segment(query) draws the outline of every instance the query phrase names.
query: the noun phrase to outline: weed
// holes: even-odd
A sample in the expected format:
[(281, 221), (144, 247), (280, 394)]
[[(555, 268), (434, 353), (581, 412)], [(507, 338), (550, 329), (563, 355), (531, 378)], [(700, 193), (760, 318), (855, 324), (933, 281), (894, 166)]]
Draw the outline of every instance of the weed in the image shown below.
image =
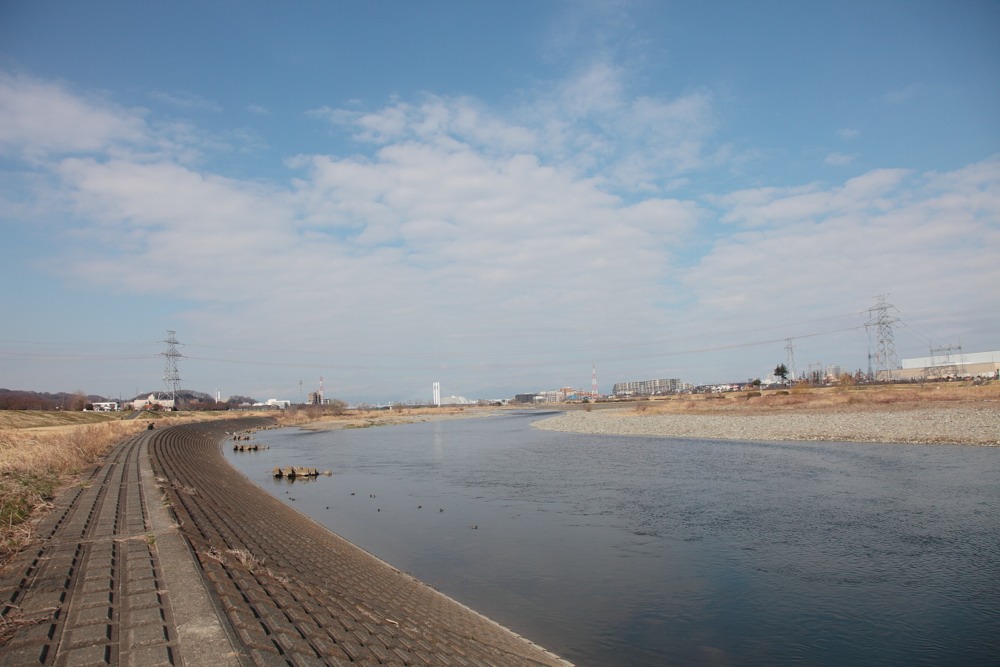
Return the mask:
[(199, 552), (204, 556), (212, 560), (214, 560), (223, 565), (226, 565), (227, 561), (221, 552), (214, 546), (210, 546), (208, 549)]
[(247, 549), (244, 548), (228, 549), (227, 553), (234, 556), (248, 571), (252, 573), (263, 567), (265, 561), (259, 558)]
[(268, 567), (265, 571), (268, 576), (278, 582), (284, 584), (290, 584), (291, 578), (286, 575), (276, 573)]
[(19, 608), (14, 605), (6, 605), (13, 608), (12, 612), (0, 617), (0, 646), (6, 644), (21, 629), (26, 627), (43, 623), (50, 622), (59, 610), (59, 608), (55, 607), (44, 608), (34, 612), (35, 616), (30, 618)]

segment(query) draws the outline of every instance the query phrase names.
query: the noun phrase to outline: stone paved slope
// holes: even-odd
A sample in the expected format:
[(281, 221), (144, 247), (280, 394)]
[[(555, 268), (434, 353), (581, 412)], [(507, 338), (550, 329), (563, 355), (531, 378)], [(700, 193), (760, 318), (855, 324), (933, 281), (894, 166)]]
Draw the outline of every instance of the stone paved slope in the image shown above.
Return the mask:
[[(25, 554), (0, 577), (3, 621), (17, 630), (0, 655), (0, 664), (103, 664), (390, 665), (568, 665), (565, 661), (378, 560), (257, 488), (225, 462), (218, 446), (226, 431), (251, 427), (253, 420), (185, 425), (144, 434), (120, 446), (87, 484), (73, 491), (46, 521), (40, 547)], [(164, 527), (157, 524), (160, 498), (144, 468), (150, 460), (176, 523)], [(196, 562), (202, 575), (187, 576), (180, 565)], [(186, 544), (179, 551), (169, 538), (182, 535)], [(208, 586), (208, 604), (198, 596)]]

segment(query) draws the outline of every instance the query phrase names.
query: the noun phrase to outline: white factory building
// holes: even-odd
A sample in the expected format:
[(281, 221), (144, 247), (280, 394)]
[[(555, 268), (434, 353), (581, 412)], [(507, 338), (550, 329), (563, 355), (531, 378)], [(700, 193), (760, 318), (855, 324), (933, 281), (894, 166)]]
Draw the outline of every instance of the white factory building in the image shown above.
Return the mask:
[(957, 378), (962, 377), (996, 377), (1000, 371), (1000, 351), (969, 353), (963, 353), (958, 349), (933, 356), (905, 359), (901, 360), (902, 368), (891, 372), (894, 379), (908, 380)]

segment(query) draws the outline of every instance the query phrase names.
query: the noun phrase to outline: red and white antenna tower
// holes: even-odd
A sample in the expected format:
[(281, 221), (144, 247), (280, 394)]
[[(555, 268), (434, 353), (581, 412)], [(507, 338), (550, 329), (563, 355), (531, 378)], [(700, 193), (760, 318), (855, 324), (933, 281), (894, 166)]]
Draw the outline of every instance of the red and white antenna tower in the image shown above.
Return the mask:
[(596, 373), (596, 366), (592, 364), (592, 387), (591, 391), (592, 397), (595, 401), (598, 397), (598, 387)]

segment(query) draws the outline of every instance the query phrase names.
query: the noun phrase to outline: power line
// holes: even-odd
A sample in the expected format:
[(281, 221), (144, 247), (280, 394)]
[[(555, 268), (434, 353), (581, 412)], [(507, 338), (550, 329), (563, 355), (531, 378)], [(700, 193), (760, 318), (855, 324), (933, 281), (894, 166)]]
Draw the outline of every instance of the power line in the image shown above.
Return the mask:
[(42, 361), (104, 361), (150, 359), (159, 356), (154, 354), (133, 355), (91, 354), (62, 354), (32, 353), (7, 350), (0, 350), (0, 358), (18, 359)]
[[(208, 357), (184, 355), (187, 359), (244, 365), (273, 366), (296, 368), (314, 368), (319, 365), (342, 370), (382, 370), (400, 367), (397, 359), (382, 365), (364, 365), (335, 363), (325, 359), (308, 362), (288, 362), (260, 359)], [(741, 349), (775, 344), (779, 342), (787, 342), (789, 338), (777, 338), (694, 348), (693, 347), (630, 355), (602, 357), (598, 360), (603, 362), (620, 361), (630, 361), (665, 357), (690, 355)], [(448, 369), (478, 369), (482, 370), (523, 367), (529, 368), (565, 366), (577, 366), (581, 362), (574, 360), (555, 362), (540, 362), (532, 360), (515, 363), (507, 361), (492, 363), (458, 364), (448, 363)], [(860, 330), (866, 325), (859, 325), (844, 328), (799, 335), (794, 339), (804, 339)], [(439, 370), (441, 366), (433, 365), (407, 366), (407, 370)]]

